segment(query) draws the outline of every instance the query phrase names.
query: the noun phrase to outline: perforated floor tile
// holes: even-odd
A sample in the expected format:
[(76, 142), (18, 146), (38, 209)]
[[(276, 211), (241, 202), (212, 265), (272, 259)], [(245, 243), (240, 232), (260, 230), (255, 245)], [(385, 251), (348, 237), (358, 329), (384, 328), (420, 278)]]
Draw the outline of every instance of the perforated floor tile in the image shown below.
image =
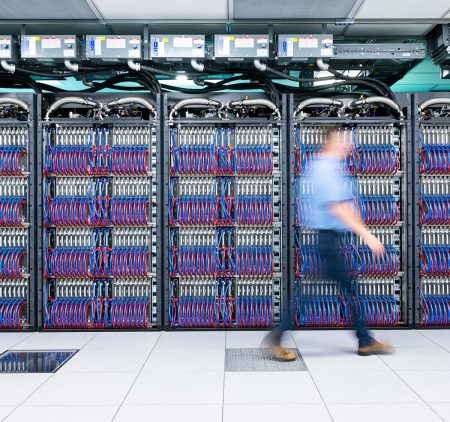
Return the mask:
[(289, 362), (281, 362), (274, 358), (271, 349), (253, 348), (231, 348), (226, 350), (225, 370), (229, 372), (268, 371), (306, 371), (308, 370), (304, 361), (298, 349), (291, 348), (286, 350), (288, 350), (296, 354), (297, 358), (295, 361)]

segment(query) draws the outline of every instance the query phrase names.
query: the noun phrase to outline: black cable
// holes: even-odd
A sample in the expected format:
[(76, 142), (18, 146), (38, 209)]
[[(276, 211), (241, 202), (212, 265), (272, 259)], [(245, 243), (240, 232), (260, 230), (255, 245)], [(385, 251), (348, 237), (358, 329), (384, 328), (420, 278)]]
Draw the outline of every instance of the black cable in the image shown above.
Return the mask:
[(24, 86), (33, 89), (36, 93), (41, 94), (42, 92), (41, 88), (37, 85), (35, 81), (30, 78), (23, 76), (14, 74), (4, 73), (0, 73), (0, 85), (7, 87), (14, 87), (14, 83), (19, 83)]
[[(277, 70), (268, 66), (266, 68), (269, 72), (281, 77), (281, 78), (286, 79), (297, 82), (315, 82), (319, 81), (336, 80), (336, 76), (331, 76), (316, 78), (312, 77), (314, 78), (295, 77), (283, 72)], [(339, 78), (342, 79), (344, 78)]]

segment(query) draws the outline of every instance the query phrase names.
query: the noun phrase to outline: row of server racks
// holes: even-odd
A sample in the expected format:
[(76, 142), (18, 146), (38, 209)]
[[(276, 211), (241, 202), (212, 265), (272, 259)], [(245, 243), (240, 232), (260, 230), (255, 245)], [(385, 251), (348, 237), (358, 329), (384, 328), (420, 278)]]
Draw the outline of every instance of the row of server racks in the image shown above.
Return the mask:
[[(363, 98), (348, 94), (326, 98), (308, 98), (286, 94), (275, 100), (258, 93), (221, 93), (208, 97), (175, 93), (156, 96), (141, 93), (49, 94), (2, 94), (0, 98), (0, 330), (267, 329), (289, 317), (292, 328), (343, 328), (352, 326), (350, 304), (355, 302), (368, 327), (450, 327), (450, 96), (444, 93), (398, 94), (396, 102), (377, 97)], [(338, 284), (320, 277), (323, 263), (317, 245), (317, 232), (310, 228), (312, 186), (307, 175), (330, 127), (338, 127), (338, 136), (352, 146), (350, 155), (343, 166), (348, 194), (365, 224), (385, 243), (384, 255), (376, 256), (354, 235), (343, 235), (339, 245), (347, 269), (355, 279), (352, 293), (342, 292)]]

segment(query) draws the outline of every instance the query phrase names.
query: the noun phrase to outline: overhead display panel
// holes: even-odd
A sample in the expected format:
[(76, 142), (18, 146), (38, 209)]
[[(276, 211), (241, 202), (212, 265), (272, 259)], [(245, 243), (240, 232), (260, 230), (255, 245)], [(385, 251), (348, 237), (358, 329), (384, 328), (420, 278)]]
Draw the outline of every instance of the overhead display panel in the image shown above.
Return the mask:
[(233, 35), (227, 34), (218, 34), (214, 36), (214, 54), (216, 59), (225, 58), (230, 59), (263, 58), (269, 58), (269, 36), (266, 34), (260, 34), (256, 35), (246, 34)]
[(278, 37), (278, 59), (303, 60), (315, 57), (317, 58), (322, 57), (328, 58), (333, 56), (333, 34), (280, 34)]
[(150, 57), (153, 59), (174, 59), (205, 58), (205, 35), (160, 35), (151, 35), (150, 48)]
[(90, 60), (94, 59), (106, 60), (129, 59), (142, 59), (141, 36), (137, 35), (86, 35), (86, 58)]
[(77, 39), (75, 35), (26, 35), (21, 38), (21, 58), (24, 59), (52, 60), (57, 59), (72, 59), (77, 58)]

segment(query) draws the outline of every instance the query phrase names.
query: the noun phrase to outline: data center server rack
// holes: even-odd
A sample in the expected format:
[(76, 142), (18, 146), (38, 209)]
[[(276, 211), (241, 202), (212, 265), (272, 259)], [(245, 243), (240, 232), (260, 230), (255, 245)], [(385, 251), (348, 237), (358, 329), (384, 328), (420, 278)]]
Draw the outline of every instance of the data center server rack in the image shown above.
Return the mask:
[(35, 260), (35, 237), (36, 233), (35, 218), (35, 132), (36, 95), (31, 94), (1, 93), (0, 98), (0, 283), (0, 331), (19, 330), (34, 330), (36, 326), (35, 307), (36, 283)]
[[(411, 325), (412, 309), (411, 283), (408, 277), (408, 237), (411, 208), (407, 206), (408, 139), (410, 139), (409, 104), (407, 95), (397, 97), (397, 106), (373, 103), (350, 95), (333, 98), (298, 98), (293, 95), (290, 99), (290, 132), (291, 140), (289, 144), (290, 186), (290, 221), (291, 233), (290, 276), (290, 307), (292, 326), (296, 328), (308, 328), (325, 327), (334, 328), (351, 326), (350, 301), (355, 301), (366, 324), (373, 327), (398, 327)], [(317, 232), (309, 227), (310, 219), (310, 209), (309, 200), (312, 188), (307, 176), (312, 161), (319, 152), (328, 128), (338, 127), (340, 139), (351, 143), (351, 155), (343, 167), (343, 172), (349, 176), (346, 183), (349, 196), (353, 198), (353, 205), (372, 232), (382, 240), (385, 246), (384, 256), (376, 259), (359, 238), (352, 235), (340, 238), (340, 246), (346, 266), (355, 279), (351, 295), (343, 295), (339, 285), (322, 277), (322, 266), (327, 264), (321, 260), (317, 244)]]
[(42, 118), (39, 123), (39, 196), (42, 200), (39, 209), (40, 234), (39, 257), (41, 279), (39, 325), (43, 330), (112, 330), (154, 329), (161, 327), (160, 250), (159, 214), (160, 194), (159, 172), (160, 160), (160, 99), (146, 94), (99, 93), (89, 94), (64, 94), (44, 95), (42, 101)]
[(412, 94), (412, 105), (415, 140), (414, 147), (414, 165), (412, 174), (414, 190), (415, 216), (414, 236), (415, 240), (413, 251), (414, 264), (413, 269), (416, 301), (415, 324), (420, 327), (450, 327), (450, 162), (450, 96), (448, 92)]
[(164, 220), (165, 233), (163, 246), (165, 255), (164, 281), (166, 288), (165, 313), (167, 329), (255, 329), (273, 326), (279, 322), (282, 315), (286, 288), (285, 271), (287, 248), (284, 240), (287, 207), (283, 206), (287, 199), (284, 181), (286, 126), (285, 116), (278, 110), (287, 110), (284, 96), (279, 109), (275, 110), (264, 94), (229, 93), (203, 98), (194, 95), (168, 94), (164, 102), (164, 178), (166, 209)]

